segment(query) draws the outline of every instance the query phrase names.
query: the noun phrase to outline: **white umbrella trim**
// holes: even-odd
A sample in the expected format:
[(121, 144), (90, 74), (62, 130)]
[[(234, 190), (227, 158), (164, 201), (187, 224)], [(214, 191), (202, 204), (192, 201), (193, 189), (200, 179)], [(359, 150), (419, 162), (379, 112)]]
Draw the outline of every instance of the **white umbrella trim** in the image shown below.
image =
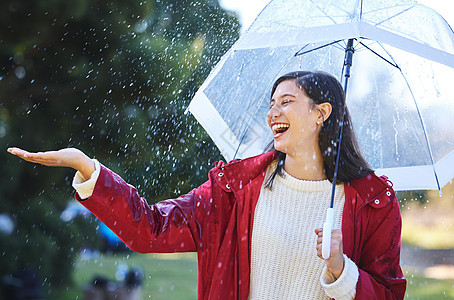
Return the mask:
[(376, 27), (365, 22), (351, 22), (353, 23), (338, 24), (301, 29), (285, 32), (249, 33), (241, 38), (233, 48), (235, 50), (243, 50), (259, 48), (274, 48), (287, 46), (300, 45), (306, 43), (329, 42), (335, 40), (339, 40), (353, 38), (363, 38), (380, 41), (400, 49), (417, 55), (435, 62), (454, 68), (454, 55), (438, 49), (429, 46), (416, 41)]

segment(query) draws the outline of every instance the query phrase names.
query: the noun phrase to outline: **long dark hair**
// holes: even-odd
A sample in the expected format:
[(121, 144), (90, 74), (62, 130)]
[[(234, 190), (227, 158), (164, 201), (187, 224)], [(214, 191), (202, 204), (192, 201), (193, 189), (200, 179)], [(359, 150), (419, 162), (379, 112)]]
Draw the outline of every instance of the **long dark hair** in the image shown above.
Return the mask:
[[(330, 103), (332, 107), (332, 112), (328, 119), (323, 122), (319, 135), (319, 146), (323, 157), (324, 165), (324, 171), (329, 181), (333, 181), (340, 129), (340, 125), (342, 121), (342, 116), (345, 107), (344, 121), (337, 178), (337, 183), (345, 183), (357, 178), (361, 177), (374, 172), (361, 154), (353, 128), (349, 112), (345, 103), (345, 94), (342, 86), (337, 79), (328, 73), (322, 72), (297, 71), (283, 75), (276, 80), (271, 91), (271, 98), (280, 83), (287, 80), (295, 80), (297, 86), (312, 100), (314, 105), (324, 103)], [(276, 168), (267, 181), (266, 186), (271, 189), (274, 180), (277, 175), (283, 176), (283, 170), (286, 154), (275, 149), (273, 140), (267, 147), (268, 151), (273, 150), (276, 152), (278, 161)]]

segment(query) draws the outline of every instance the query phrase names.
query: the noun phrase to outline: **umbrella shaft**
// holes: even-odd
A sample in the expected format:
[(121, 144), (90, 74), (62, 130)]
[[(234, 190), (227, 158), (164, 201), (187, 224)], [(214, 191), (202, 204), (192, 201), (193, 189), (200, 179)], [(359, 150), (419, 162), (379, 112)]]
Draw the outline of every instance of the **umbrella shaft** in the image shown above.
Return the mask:
[[(332, 191), (331, 195), (330, 208), (333, 208), (334, 202), (335, 193), (335, 189), (337, 178), (338, 168), (340, 155), (341, 145), (343, 130), (345, 111), (346, 104), (344, 102), (344, 106), (342, 116), (342, 120), (340, 124), (340, 130), (337, 148), (335, 167), (333, 178), (333, 182)], [(345, 96), (347, 93), (348, 80), (350, 76), (350, 69), (352, 65), (353, 55), (354, 51), (353, 46), (353, 39), (348, 39), (347, 46), (345, 52), (344, 65), (345, 69), (344, 89)]]
[(353, 46), (353, 39), (349, 39), (347, 43), (347, 46), (345, 52), (344, 64), (345, 68), (345, 78), (344, 91), (346, 94), (347, 87), (347, 83), (348, 79), (350, 76), (350, 69), (352, 65), (353, 55), (354, 51)]

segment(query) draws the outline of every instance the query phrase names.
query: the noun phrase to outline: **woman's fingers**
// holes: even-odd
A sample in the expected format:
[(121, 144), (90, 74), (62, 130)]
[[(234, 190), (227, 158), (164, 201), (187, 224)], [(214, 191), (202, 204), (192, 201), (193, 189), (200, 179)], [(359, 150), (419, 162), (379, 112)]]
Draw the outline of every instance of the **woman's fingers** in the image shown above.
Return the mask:
[(37, 158), (37, 156), (32, 153), (29, 152), (18, 148), (9, 148), (8, 151), (9, 152), (12, 154), (17, 156), (27, 161), (34, 162)]
[[(344, 265), (343, 250), (342, 237), (342, 233), (339, 229), (332, 230), (331, 237), (330, 259), (325, 260), (328, 270), (337, 278), (339, 277), (343, 270)], [(317, 242), (316, 246), (317, 256), (323, 259), (322, 255), (323, 233), (322, 229), (316, 229), (315, 232), (317, 235)]]
[(32, 162), (37, 162), (37, 160), (41, 158), (41, 155), (38, 153), (33, 153), (23, 150), (19, 148), (9, 148), (8, 151), (9, 152), (12, 154), (17, 156), (27, 161)]
[(90, 178), (92, 173), (95, 169), (95, 165), (93, 161), (86, 155), (81, 151), (75, 148), (67, 148), (56, 151), (52, 151), (40, 152), (32, 153), (16, 147), (11, 147), (13, 148), (8, 148), (8, 152), (21, 158), (29, 162), (41, 164), (47, 166), (52, 166), (69, 167), (74, 169), (80, 171), (85, 178)]
[(12, 148), (8, 148), (7, 151), (12, 154), (21, 157), (25, 154), (28, 153), (28, 152), (19, 148), (13, 147)]
[(58, 151), (38, 152), (34, 153), (23, 150), (19, 148), (8, 148), (8, 152), (21, 158), (29, 162), (42, 164), (48, 166), (68, 166), (65, 164), (63, 164), (65, 157), (64, 151)]
[[(341, 230), (337, 229), (333, 229), (335, 230), (332, 230), (331, 239), (331, 252), (339, 252), (339, 250), (342, 250), (342, 234)], [(321, 253), (323, 238), (323, 230), (321, 229), (316, 229), (315, 232), (317, 235), (316, 244), (316, 248), (318, 252), (320, 248), (320, 255), (321, 257)]]
[(316, 248), (317, 254), (318, 257), (322, 259), (323, 259), (322, 254), (322, 244), (320, 243), (321, 244), (317, 244)]
[(322, 249), (323, 233), (323, 229), (321, 228), (317, 228), (316, 230), (315, 228), (315, 233), (317, 236), (317, 241), (316, 246), (317, 256), (322, 259), (323, 259), (322, 254)]

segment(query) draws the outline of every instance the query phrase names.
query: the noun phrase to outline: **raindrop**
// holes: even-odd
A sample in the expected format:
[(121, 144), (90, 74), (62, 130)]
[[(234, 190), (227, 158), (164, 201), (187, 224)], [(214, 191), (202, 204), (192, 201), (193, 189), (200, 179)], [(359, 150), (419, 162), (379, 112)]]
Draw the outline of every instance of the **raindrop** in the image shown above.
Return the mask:
[(123, 263), (120, 263), (117, 268), (116, 272), (115, 273), (115, 278), (119, 281), (123, 281), (126, 277), (127, 271), (128, 273), (128, 268), (127, 264)]
[(6, 136), (6, 128), (3, 126), (1, 126), (0, 129), (0, 138), (2, 138)]
[(26, 73), (26, 71), (24, 67), (20, 66), (15, 69), (15, 74), (18, 79), (23, 79), (25, 77)]
[(146, 20), (142, 20), (142, 21), (137, 22), (134, 27), (134, 30), (138, 33), (142, 33), (146, 30), (148, 26), (148, 22)]

